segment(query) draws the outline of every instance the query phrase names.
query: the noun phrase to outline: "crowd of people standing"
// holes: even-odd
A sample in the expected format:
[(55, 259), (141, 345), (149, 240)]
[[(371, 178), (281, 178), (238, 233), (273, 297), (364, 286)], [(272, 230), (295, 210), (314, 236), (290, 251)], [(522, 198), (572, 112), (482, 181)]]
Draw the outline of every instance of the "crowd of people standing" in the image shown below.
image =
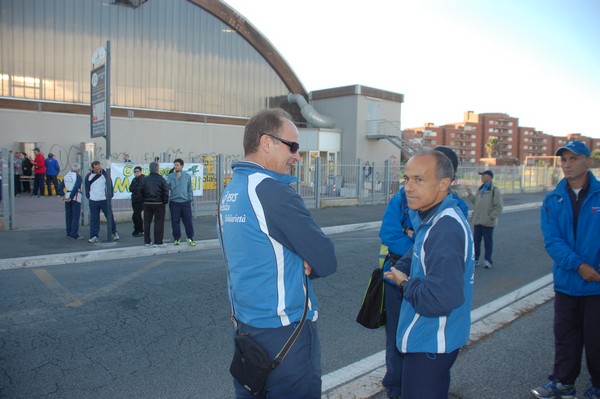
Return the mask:
[[(52, 152), (46, 158), (39, 147), (34, 147), (31, 159), (25, 152), (15, 151), (12, 162), (14, 170), (14, 196), (19, 197), (28, 193), (31, 197), (54, 196), (60, 197), (64, 203), (66, 232), (67, 238), (78, 240), (85, 238), (79, 232), (83, 195), (88, 199), (90, 218), (90, 243), (100, 242), (100, 213), (104, 214), (106, 220), (111, 220), (112, 240), (117, 242), (120, 238), (109, 201), (114, 195), (112, 181), (98, 160), (91, 163), (89, 173), (81, 175), (81, 166), (77, 163), (72, 164), (69, 171), (60, 179), (60, 165)], [(193, 201), (192, 177), (184, 168), (184, 161), (178, 158), (173, 162), (173, 166), (164, 176), (159, 173), (159, 159), (155, 158), (154, 162), (149, 163), (148, 176), (143, 175), (142, 166), (134, 166), (134, 176), (128, 188), (131, 194), (133, 231), (131, 236), (144, 238), (145, 246), (166, 246), (163, 242), (166, 205), (169, 204), (174, 245), (181, 245), (181, 222), (184, 226), (186, 242), (190, 246), (195, 246), (192, 205)], [(123, 163), (133, 163), (126, 152), (123, 157)], [(153, 235), (149, 232), (154, 222)]]

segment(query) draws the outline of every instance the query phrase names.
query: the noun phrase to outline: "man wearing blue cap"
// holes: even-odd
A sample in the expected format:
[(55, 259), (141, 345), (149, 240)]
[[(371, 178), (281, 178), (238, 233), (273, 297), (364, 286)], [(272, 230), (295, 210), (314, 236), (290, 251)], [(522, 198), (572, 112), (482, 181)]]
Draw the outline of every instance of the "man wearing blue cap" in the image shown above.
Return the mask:
[(544, 198), (541, 214), (541, 226), (547, 253), (554, 260), (553, 271), (555, 296), (554, 303), (554, 322), (555, 354), (553, 371), (547, 384), (530, 390), (535, 398), (571, 398), (576, 396), (575, 381), (580, 372), (583, 351), (585, 347), (587, 365), (591, 378), (591, 387), (583, 394), (585, 398), (600, 398), (600, 189), (600, 183), (589, 170), (591, 162), (589, 149), (582, 141), (574, 140), (568, 142), (555, 153), (561, 160), (561, 167), (565, 177), (558, 183), (557, 187)]
[[(482, 184), (475, 195), (468, 190), (469, 200), (473, 203), (474, 207), (472, 217), (472, 221), (474, 228), (473, 234), (475, 249), (475, 256), (476, 266), (483, 266), (487, 269), (491, 269), (493, 264), (492, 256), (493, 250), (493, 232), (496, 225), (498, 217), (501, 213), (503, 208), (503, 199), (499, 188), (493, 184), (494, 173), (490, 170), (480, 172)], [(485, 254), (483, 263), (480, 261), (481, 247), (482, 239), (484, 242)]]

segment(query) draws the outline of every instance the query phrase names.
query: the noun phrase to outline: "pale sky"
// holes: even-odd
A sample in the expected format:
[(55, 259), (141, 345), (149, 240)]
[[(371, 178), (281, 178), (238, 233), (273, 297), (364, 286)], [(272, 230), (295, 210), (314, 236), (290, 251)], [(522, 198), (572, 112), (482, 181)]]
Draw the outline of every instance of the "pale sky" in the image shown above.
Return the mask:
[(342, 0), (224, 0), (267, 37), (292, 68), (308, 91), (358, 84), (404, 94), (401, 123), (403, 128), (421, 126), (428, 121), (438, 125), (462, 121), (464, 111), (485, 112), (502, 112), (518, 118), (520, 126), (532, 127), (552, 135), (579, 133), (600, 139), (600, 0), (372, 0), (365, 2)]

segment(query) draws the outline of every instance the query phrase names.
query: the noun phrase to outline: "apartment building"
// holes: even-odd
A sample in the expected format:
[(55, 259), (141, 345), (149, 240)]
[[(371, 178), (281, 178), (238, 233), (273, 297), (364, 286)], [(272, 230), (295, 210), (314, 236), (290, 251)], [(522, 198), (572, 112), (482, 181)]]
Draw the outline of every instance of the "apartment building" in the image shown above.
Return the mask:
[(504, 164), (522, 164), (527, 157), (538, 156), (553, 156), (558, 148), (568, 141), (576, 139), (585, 142), (592, 151), (600, 149), (600, 139), (595, 139), (584, 136), (580, 133), (571, 133), (564, 136), (554, 136), (543, 132), (532, 127), (519, 127), (519, 119), (504, 113), (476, 113), (472, 111), (465, 111), (462, 122), (445, 124), (438, 126), (432, 123), (428, 123), (420, 127), (407, 128), (403, 130), (403, 138), (419, 148), (427, 149), (440, 145), (448, 146), (456, 152), (462, 165), (481, 163), (482, 158), (490, 158), (486, 145), (492, 137), (497, 138), (497, 146), (492, 157)]
[(479, 159), (483, 157), (481, 150), (483, 141), (481, 132), (481, 128), (478, 124), (469, 122), (443, 125), (444, 133), (444, 140), (443, 144), (454, 149), (458, 156), (461, 164), (470, 164), (477, 163)]
[(402, 138), (410, 143), (415, 148), (420, 150), (431, 149), (438, 145), (442, 145), (444, 141), (444, 130), (442, 127), (436, 126), (432, 123), (426, 123), (423, 127), (419, 128), (406, 129), (402, 133)]

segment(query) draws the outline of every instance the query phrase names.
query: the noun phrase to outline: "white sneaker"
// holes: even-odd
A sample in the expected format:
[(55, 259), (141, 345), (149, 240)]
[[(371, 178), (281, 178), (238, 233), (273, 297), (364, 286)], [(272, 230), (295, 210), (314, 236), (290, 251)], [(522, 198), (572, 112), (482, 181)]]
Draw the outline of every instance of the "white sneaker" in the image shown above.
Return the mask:
[(100, 239), (96, 236), (92, 237), (87, 241), (90, 243), (95, 243), (100, 242)]
[(113, 235), (113, 237), (112, 235), (114, 241), (118, 241), (120, 237), (119, 237), (118, 233), (115, 232)]
[(487, 269), (491, 269), (492, 267), (492, 263), (488, 262), (490, 261), (485, 260), (484, 264), (484, 268)]

